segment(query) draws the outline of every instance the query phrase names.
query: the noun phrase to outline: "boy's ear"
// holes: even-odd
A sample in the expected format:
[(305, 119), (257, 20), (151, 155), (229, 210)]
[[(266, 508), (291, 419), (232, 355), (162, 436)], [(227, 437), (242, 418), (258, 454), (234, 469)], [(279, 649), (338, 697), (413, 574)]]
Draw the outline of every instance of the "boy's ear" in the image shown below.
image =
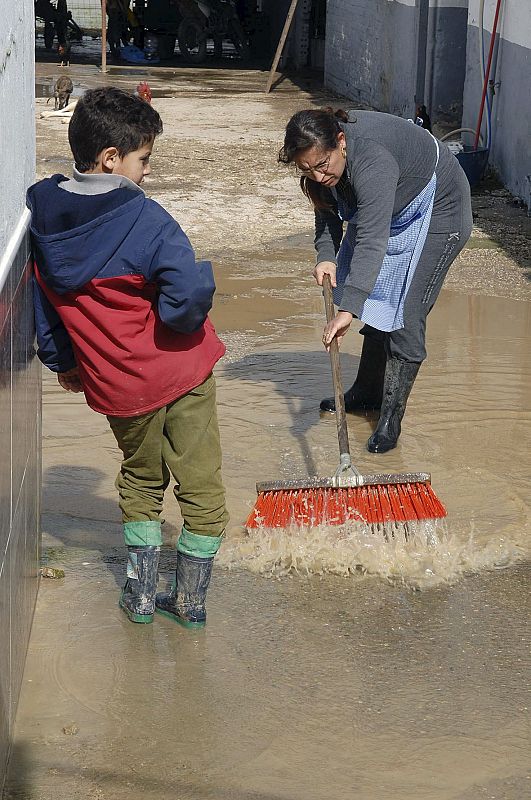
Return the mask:
[(110, 147), (105, 149), (101, 153), (101, 164), (103, 172), (108, 172), (112, 173), (115, 167), (117, 166), (120, 159), (118, 150), (114, 147)]

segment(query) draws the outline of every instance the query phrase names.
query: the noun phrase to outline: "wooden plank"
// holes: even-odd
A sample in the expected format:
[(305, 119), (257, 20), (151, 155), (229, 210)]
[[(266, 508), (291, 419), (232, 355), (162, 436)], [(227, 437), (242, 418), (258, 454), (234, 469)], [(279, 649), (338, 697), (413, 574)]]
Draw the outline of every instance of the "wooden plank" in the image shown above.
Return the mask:
[(291, 25), (297, 6), (299, 0), (292, 0), (286, 19), (284, 26), (270, 71), (265, 93), (269, 93), (271, 89), (274, 78), (286, 41)]

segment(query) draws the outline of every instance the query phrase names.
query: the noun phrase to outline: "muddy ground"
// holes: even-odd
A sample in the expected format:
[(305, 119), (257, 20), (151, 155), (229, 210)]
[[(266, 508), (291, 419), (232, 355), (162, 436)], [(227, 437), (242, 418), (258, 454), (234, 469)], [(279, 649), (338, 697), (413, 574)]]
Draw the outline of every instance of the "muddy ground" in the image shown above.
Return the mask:
[[(276, 164), (284, 123), (295, 110), (312, 105), (345, 104), (307, 82), (300, 86), (285, 80), (270, 97), (261, 92), (267, 76), (259, 71), (174, 70), (148, 75), (166, 130), (156, 145), (146, 191), (179, 219), (201, 257), (214, 261), (218, 290), (212, 317), (228, 351), (217, 370), (224, 467), (231, 521), (209, 596), (209, 625), (201, 634), (178, 630), (163, 618), (150, 627), (132, 626), (117, 609), (118, 588), (124, 580), (124, 553), (113, 482), (120, 460), (104, 419), (88, 410), (81, 399), (64, 394), (50, 375), (44, 375), (43, 561), (66, 570), (64, 580), (42, 580), (21, 699), (6, 799), (145, 798), (260, 800), (338, 799), (521, 800), (526, 794), (529, 744), (526, 683), (530, 659), (524, 629), (529, 612), (529, 465), (531, 289), (531, 221), (507, 193), (492, 183), (474, 196), (475, 228), (470, 243), (452, 269), (429, 323), (428, 356), (409, 403), (399, 448), (384, 456), (371, 456), (363, 446), (376, 420), (355, 416), (348, 420), (354, 460), (363, 471), (406, 471), (428, 470), (449, 511), (447, 522), (407, 543), (398, 537), (389, 542), (362, 529), (245, 536), (242, 525), (255, 500), (254, 481), (334, 471), (337, 461), (334, 418), (319, 418), (318, 400), (331, 392), (327, 356), (321, 349), (322, 299), (310, 276), (313, 266), (312, 215), (290, 170)], [(71, 170), (66, 125), (59, 119), (40, 119), (56, 68), (37, 65), (37, 177)], [(168, 496), (161, 570), (163, 582), (171, 577), (174, 544), (180, 523), (174, 500)], [(354, 330), (342, 353), (345, 382), (355, 373), (361, 344)], [(96, 69), (82, 65), (72, 69), (77, 91), (103, 82)], [(133, 90), (143, 72), (114, 69), (106, 81)]]

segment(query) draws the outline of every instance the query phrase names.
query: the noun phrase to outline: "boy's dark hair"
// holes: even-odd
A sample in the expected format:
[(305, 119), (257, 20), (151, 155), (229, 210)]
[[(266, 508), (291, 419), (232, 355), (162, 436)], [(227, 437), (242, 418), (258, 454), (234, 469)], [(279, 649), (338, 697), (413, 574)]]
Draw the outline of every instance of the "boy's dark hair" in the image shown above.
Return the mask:
[(163, 126), (160, 116), (150, 104), (143, 100), (114, 87), (105, 87), (86, 91), (77, 104), (69, 125), (68, 136), (76, 167), (81, 172), (86, 172), (96, 165), (98, 155), (107, 147), (116, 147), (121, 158), (146, 144), (162, 133)]

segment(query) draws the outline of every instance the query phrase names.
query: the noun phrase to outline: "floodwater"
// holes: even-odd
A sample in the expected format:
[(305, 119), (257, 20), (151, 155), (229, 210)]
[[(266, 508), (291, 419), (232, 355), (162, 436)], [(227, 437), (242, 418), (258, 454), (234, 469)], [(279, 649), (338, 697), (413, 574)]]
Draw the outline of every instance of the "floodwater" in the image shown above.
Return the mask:
[[(348, 416), (353, 461), (362, 472), (427, 471), (449, 514), (445, 521), (424, 529), (411, 539), (378, 537), (359, 526), (247, 534), (242, 526), (256, 499), (255, 482), (335, 472), (338, 459), (335, 418), (318, 414), (319, 399), (332, 393), (329, 360), (320, 343), (323, 320), (322, 297), (311, 280), (312, 244), (308, 216), (290, 179), (269, 166), (290, 98), (211, 101), (211, 118), (195, 96), (161, 100), (166, 130), (156, 157), (163, 168), (147, 185), (215, 263), (218, 291), (212, 318), (228, 349), (217, 369), (219, 412), (230, 523), (209, 590), (207, 628), (199, 633), (182, 630), (164, 618), (149, 626), (133, 626), (116, 606), (124, 578), (125, 556), (113, 481), (118, 468), (118, 453), (105, 419), (88, 411), (81, 397), (63, 394), (49, 373), (44, 382), (43, 562), (65, 570), (64, 580), (42, 580), (21, 695), (5, 800), (170, 800), (521, 800), (529, 796), (529, 560), (531, 549), (529, 522), (531, 355), (531, 307), (530, 300), (488, 296), (480, 281), (495, 282), (497, 250), (489, 250), (481, 263), (471, 250), (452, 274), (428, 322), (428, 353), (409, 402), (398, 449), (382, 456), (368, 454), (364, 445), (376, 422), (373, 416)], [(168, 494), (160, 572), (162, 585), (171, 579), (180, 520), (172, 496)], [(40, 154), (52, 161), (64, 156), (64, 128), (52, 121), (41, 126)], [(354, 378), (362, 339), (354, 329), (345, 341), (342, 358), (345, 386)], [(528, 285), (514, 269), (514, 291), (529, 299)], [(222, 170), (212, 177), (213, 137)], [(244, 122), (250, 131), (245, 147), (240, 142)]]
[[(531, 322), (529, 304), (445, 291), (430, 321), (429, 356), (411, 398), (399, 449), (377, 459), (385, 471), (429, 470), (449, 517), (431, 536), (386, 542), (358, 528), (339, 535), (334, 528), (274, 534), (258, 530), (247, 536), (241, 526), (254, 501), (254, 480), (334, 471), (337, 456), (333, 416), (320, 419), (316, 403), (330, 388), (327, 356), (319, 348), (321, 301), (315, 290), (280, 280), (271, 293), (264, 285), (247, 285), (235, 265), (232, 276), (219, 276), (220, 294), (232, 300), (230, 316), (220, 301), (215, 313), (229, 352), (219, 371), (219, 402), (231, 523), (209, 595), (209, 623), (204, 633), (189, 633), (160, 618), (147, 628), (131, 625), (116, 607), (124, 560), (112, 486), (117, 456), (102, 421), (100, 428), (78, 399), (67, 403), (51, 381), (46, 382), (45, 561), (66, 570), (65, 580), (42, 582), (18, 718), (12, 769), (5, 798), (98, 798), (125, 800), (133, 793), (148, 798), (259, 800), (372, 800), (422, 798), (426, 800), (520, 800), (528, 795), (529, 740), (528, 705), (529, 650), (525, 635), (530, 609), (528, 586), (528, 461), (530, 373), (527, 349)], [(373, 469), (376, 458), (363, 449), (374, 419), (351, 416), (348, 421), (354, 460), (363, 471)], [(253, 329), (234, 330), (233, 322), (259, 293), (262, 311)], [(352, 334), (342, 358), (346, 378), (355, 371), (360, 338)], [(170, 502), (165, 536), (174, 542), (180, 524)], [(174, 553), (168, 547), (160, 560), (163, 580), (171, 580)], [(279, 308), (292, 297), (292, 315), (281, 316)]]
[[(241, 320), (240, 308), (260, 307), (255, 333), (225, 330), (228, 354), (219, 372), (221, 426), (227, 439), (225, 472), (232, 502), (233, 528), (219, 560), (229, 566), (240, 566), (266, 574), (370, 573), (419, 588), (451, 581), (472, 570), (504, 567), (530, 555), (529, 513), (531, 360), (526, 344), (531, 334), (531, 306), (526, 302), (444, 291), (429, 319), (428, 358), (422, 368), (408, 405), (399, 449), (378, 457), (367, 452), (364, 445), (376, 422), (375, 415), (347, 415), (353, 461), (362, 473), (430, 471), (433, 487), (448, 509), (448, 518), (406, 542), (402, 536), (387, 542), (356, 523), (341, 529), (326, 526), (310, 530), (241, 532), (241, 521), (250, 512), (253, 480), (283, 480), (301, 475), (332, 475), (339, 463), (334, 415), (319, 415), (319, 399), (332, 393), (328, 355), (321, 349), (322, 299), (308, 281), (281, 280), (274, 273), (283, 263), (274, 252), (270, 254), (270, 275), (263, 279), (275, 285), (273, 292), (257, 282), (252, 268), (246, 282), (241, 274), (218, 281), (223, 296), (232, 298), (230, 320)], [(350, 385), (357, 368), (361, 338), (356, 332), (346, 337), (342, 361), (345, 386)], [(222, 302), (217, 309), (218, 326), (231, 329)], [(285, 304), (291, 307), (291, 314), (283, 314)], [(262, 264), (253, 266), (262, 275)]]

